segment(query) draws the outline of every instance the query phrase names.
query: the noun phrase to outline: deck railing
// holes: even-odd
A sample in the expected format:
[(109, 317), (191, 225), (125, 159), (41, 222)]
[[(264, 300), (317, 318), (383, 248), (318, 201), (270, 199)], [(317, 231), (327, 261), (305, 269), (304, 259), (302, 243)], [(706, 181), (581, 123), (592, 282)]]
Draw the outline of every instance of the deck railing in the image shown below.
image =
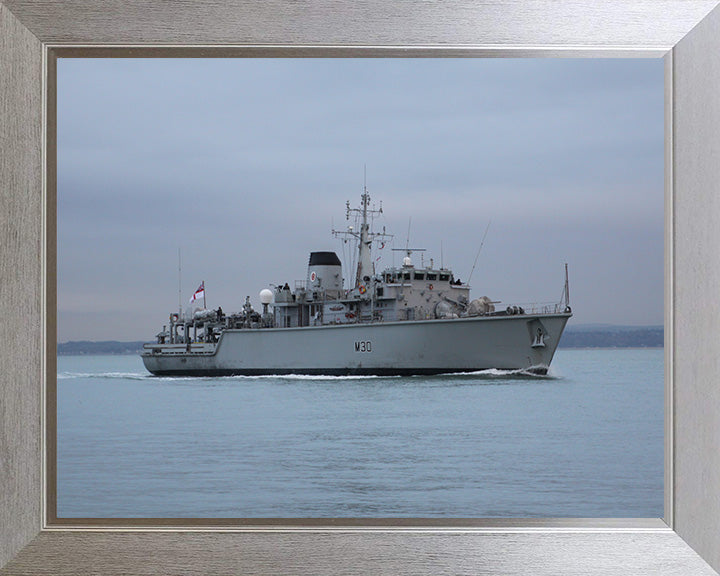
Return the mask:
[[(565, 302), (539, 303), (533, 303), (513, 304), (507, 308), (522, 308), (525, 314), (557, 314), (565, 312), (568, 307)], [(508, 309), (500, 308), (499, 312)]]

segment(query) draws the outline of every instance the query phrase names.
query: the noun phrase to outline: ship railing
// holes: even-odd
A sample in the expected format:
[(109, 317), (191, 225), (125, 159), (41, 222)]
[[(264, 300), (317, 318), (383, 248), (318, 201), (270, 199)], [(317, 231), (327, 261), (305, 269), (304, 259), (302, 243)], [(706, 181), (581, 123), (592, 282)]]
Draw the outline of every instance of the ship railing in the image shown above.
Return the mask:
[(173, 343), (175, 344), (143, 343), (143, 350), (154, 354), (171, 355), (182, 355), (189, 352), (195, 354), (210, 354), (214, 353), (216, 347), (216, 343), (196, 342), (188, 343)]
[[(566, 311), (566, 306), (565, 302), (535, 302), (531, 303), (513, 304), (507, 308), (522, 308), (525, 314), (558, 314)], [(502, 311), (507, 309), (500, 308), (501, 312)]]

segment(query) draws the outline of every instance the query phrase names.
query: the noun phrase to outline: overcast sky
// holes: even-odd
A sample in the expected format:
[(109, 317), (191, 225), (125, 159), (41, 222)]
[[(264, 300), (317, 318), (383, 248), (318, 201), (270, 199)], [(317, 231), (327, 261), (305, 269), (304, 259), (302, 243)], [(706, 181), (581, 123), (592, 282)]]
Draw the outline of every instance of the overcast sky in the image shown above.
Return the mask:
[[(205, 280), (208, 306), (238, 311), (248, 294), (257, 308), (259, 290), (272, 284), (305, 280), (308, 254), (314, 250), (343, 250), (329, 230), (345, 225), (345, 200), (357, 206), (363, 189), (363, 167), (367, 165), (367, 187), (373, 202), (384, 206), (382, 224), (395, 235), (395, 247), (404, 247), (410, 226), (410, 245), (441, 261), (463, 280), (469, 277), (485, 228), (492, 222), (471, 281), (473, 297), (486, 295), (505, 304), (558, 301), (562, 293), (565, 261), (569, 264), (573, 323), (663, 324), (663, 60), (547, 59), (60, 59), (58, 63), (58, 340), (151, 340), (178, 306), (178, 249), (182, 250), (182, 302)], [(394, 263), (387, 246), (378, 267)]]

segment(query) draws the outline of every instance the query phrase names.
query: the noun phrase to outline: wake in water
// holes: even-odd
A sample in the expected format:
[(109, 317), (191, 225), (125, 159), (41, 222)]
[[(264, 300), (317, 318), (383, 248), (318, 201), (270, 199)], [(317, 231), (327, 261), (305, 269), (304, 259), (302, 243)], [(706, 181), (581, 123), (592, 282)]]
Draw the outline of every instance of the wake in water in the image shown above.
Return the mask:
[(402, 378), (402, 376), (354, 375), (339, 376), (325, 375), (287, 374), (281, 375), (244, 375), (222, 376), (207, 376), (203, 377), (193, 376), (158, 376), (148, 373), (104, 372), (93, 373), (81, 372), (60, 372), (56, 375), (58, 380), (73, 379), (84, 379), (135, 380), (162, 381), (177, 381), (181, 382), (196, 381), (231, 381), (284, 380), (319, 381), (368, 380), (394, 378)]
[(488, 379), (516, 379), (520, 378), (535, 379), (557, 379), (560, 377), (551, 370), (545, 374), (541, 374), (525, 369), (510, 370), (490, 369), (470, 372), (458, 372), (439, 375), (439, 377), (448, 376), (455, 377), (462, 377)]
[(63, 372), (57, 372), (57, 380), (74, 379), (85, 379), (89, 378), (96, 379), (143, 380), (158, 379), (149, 373), (108, 372), (99, 372), (95, 373), (89, 372), (71, 372), (65, 371)]
[(204, 382), (209, 381), (257, 381), (261, 380), (300, 381), (352, 381), (365, 380), (414, 378), (433, 379), (493, 380), (514, 379), (556, 379), (560, 377), (550, 371), (544, 375), (539, 374), (525, 370), (511, 370), (488, 369), (472, 372), (458, 372), (429, 376), (425, 375), (409, 376), (351, 375), (317, 375), (295, 374), (271, 375), (243, 375), (207, 377), (187, 376), (157, 376), (144, 372), (140, 373), (130, 372), (58, 372), (57, 380), (78, 379), (137, 380), (144, 380), (156, 382), (165, 381), (189, 382), (196, 381)]

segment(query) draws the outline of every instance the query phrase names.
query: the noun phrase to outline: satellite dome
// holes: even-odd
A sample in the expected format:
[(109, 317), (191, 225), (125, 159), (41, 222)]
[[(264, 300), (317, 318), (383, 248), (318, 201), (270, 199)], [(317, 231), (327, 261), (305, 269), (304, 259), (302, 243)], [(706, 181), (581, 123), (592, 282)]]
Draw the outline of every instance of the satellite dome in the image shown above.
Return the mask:
[(262, 290), (261, 290), (259, 294), (260, 298), (262, 304), (265, 305), (272, 303), (273, 299), (273, 295), (272, 291), (266, 288)]
[(410, 267), (408, 266), (412, 266), (412, 262), (410, 257), (408, 256), (407, 256), (403, 258), (403, 266)]

